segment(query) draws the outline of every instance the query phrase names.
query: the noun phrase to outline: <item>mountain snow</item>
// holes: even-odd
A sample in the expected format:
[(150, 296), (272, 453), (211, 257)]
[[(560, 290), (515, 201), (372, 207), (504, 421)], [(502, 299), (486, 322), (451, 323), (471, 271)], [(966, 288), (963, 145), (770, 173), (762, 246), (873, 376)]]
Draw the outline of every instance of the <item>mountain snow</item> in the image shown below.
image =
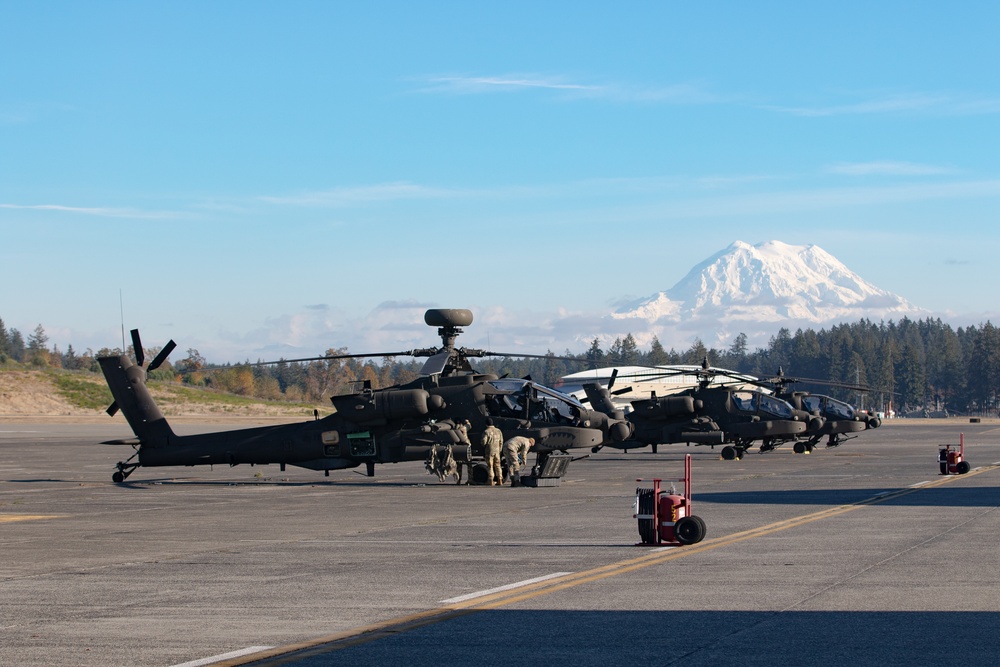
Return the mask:
[[(920, 315), (924, 312), (901, 297), (868, 283), (827, 252), (815, 245), (797, 246), (773, 240), (753, 245), (739, 241), (697, 265), (672, 288), (623, 305), (610, 315), (617, 320), (633, 320), (642, 329), (653, 332), (674, 329), (697, 334), (708, 346), (731, 343), (737, 334), (746, 333), (752, 344), (762, 345), (781, 327), (796, 329), (869, 319), (876, 321)], [(673, 337), (659, 335), (662, 343)]]

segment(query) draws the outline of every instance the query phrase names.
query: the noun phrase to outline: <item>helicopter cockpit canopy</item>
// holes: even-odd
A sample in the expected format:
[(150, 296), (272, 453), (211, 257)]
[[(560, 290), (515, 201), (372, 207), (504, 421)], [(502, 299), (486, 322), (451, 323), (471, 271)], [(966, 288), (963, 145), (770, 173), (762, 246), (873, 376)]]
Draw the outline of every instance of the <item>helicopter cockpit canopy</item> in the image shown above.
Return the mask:
[(733, 404), (739, 411), (752, 414), (763, 412), (782, 419), (792, 419), (794, 415), (792, 406), (784, 400), (755, 391), (733, 391), (732, 396)]
[(487, 383), (498, 391), (496, 405), (505, 416), (526, 418), (537, 421), (563, 421), (570, 422), (578, 418), (586, 410), (585, 406), (574, 398), (528, 380), (511, 378), (502, 378)]
[(809, 395), (802, 398), (803, 406), (810, 412), (818, 412), (825, 417), (831, 419), (841, 419), (852, 420), (856, 418), (855, 409), (849, 404), (825, 395)]

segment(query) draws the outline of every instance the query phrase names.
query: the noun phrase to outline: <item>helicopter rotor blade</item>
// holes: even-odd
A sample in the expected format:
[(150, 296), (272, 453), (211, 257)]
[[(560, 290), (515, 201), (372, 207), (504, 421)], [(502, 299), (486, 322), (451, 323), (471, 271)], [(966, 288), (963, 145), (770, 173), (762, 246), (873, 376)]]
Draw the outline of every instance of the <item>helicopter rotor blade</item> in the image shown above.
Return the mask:
[(191, 372), (203, 373), (218, 370), (225, 370), (233, 366), (250, 367), (257, 367), (283, 364), (330, 360), (360, 358), (392, 357), (399, 356), (417, 356), (416, 351), (410, 350), (410, 351), (378, 353), (367, 353), (327, 355), (302, 358), (286, 359), (282, 359), (271, 361), (262, 361), (250, 363), (241, 363), (228, 366), (211, 366), (189, 371), (180, 371), (183, 373), (193, 373)]
[(147, 369), (147, 373), (154, 370), (164, 363), (169, 355), (176, 347), (176, 343), (171, 339), (168, 342), (153, 359)]
[(137, 365), (142, 366), (144, 361), (144, 351), (141, 342), (138, 329), (132, 329), (130, 332), (133, 345), (133, 350)]
[(451, 351), (444, 350), (431, 356), (424, 364), (420, 371), (420, 375), (434, 375), (442, 373), (447, 365), (451, 358)]

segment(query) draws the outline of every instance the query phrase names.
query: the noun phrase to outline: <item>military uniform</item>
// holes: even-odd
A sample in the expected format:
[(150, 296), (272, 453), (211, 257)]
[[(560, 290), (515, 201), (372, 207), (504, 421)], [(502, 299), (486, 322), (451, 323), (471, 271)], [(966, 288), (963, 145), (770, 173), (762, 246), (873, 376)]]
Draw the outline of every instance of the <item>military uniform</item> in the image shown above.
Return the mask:
[(471, 445), (468, 435), (468, 430), (471, 425), (468, 419), (461, 422), (457, 422), (454, 429), (458, 438), (460, 444), (467, 445)]
[(486, 459), (488, 468), (488, 479), (491, 486), (494, 484), (494, 478), (497, 485), (502, 485), (503, 481), (503, 473), (500, 460), (501, 448), (503, 444), (503, 433), (497, 428), (491, 424), (487, 426), (482, 438), (482, 445), (484, 446)]
[(521, 459), (526, 463), (528, 451), (534, 443), (533, 439), (522, 436), (516, 436), (509, 439), (503, 443), (503, 454), (507, 461), (508, 476), (512, 480), (512, 484), (519, 479), (522, 464)]

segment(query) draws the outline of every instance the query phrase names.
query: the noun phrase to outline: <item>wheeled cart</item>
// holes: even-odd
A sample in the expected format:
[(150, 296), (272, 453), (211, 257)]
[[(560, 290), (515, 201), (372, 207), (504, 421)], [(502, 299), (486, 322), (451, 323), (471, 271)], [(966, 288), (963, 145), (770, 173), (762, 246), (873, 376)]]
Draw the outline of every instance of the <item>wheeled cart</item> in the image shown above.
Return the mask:
[[(684, 495), (678, 495), (672, 488), (669, 492), (661, 489), (662, 479), (652, 479), (653, 488), (637, 487), (634, 517), (637, 521), (641, 542), (637, 545), (687, 545), (699, 543), (706, 536), (706, 525), (702, 519), (692, 514), (691, 489), (691, 454), (686, 454), (685, 459), (685, 476), (677, 481), (684, 481)], [(637, 482), (650, 481), (638, 478)]]
[(967, 474), (971, 469), (971, 465), (965, 459), (965, 453), (964, 432), (960, 436), (960, 442), (958, 446), (952, 445), (942, 445), (939, 451), (938, 458), (940, 474), (944, 475), (955, 474)]

